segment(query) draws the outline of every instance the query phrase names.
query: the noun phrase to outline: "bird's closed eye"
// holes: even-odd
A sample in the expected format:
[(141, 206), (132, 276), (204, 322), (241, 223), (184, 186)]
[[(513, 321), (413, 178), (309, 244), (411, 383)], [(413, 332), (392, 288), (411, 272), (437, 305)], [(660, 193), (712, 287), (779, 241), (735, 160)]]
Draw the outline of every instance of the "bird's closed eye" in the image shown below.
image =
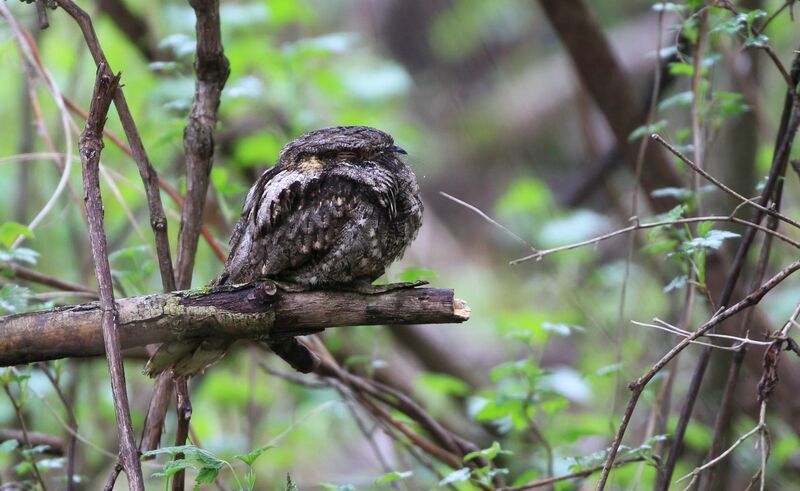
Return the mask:
[(337, 160), (355, 160), (358, 156), (355, 152), (349, 151), (341, 151), (336, 154)]

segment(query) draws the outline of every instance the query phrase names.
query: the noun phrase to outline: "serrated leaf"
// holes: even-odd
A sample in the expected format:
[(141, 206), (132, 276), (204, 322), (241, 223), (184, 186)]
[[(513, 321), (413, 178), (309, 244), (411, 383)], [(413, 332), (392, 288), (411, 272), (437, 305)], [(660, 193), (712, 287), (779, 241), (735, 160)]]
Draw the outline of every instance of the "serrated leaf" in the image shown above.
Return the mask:
[(452, 484), (469, 480), (471, 474), (471, 470), (465, 467), (454, 471), (449, 474), (442, 479), (439, 483), (440, 486), (444, 486)]
[(183, 459), (178, 460), (170, 460), (166, 462), (163, 466), (162, 471), (153, 474), (153, 477), (168, 477), (172, 476), (178, 472), (182, 470), (191, 469), (197, 469), (190, 461)]
[(213, 466), (204, 466), (199, 470), (195, 480), (195, 484), (208, 484), (213, 483), (216, 479), (222, 466), (221, 464), (219, 467)]
[(719, 249), (721, 246), (724, 240), (741, 237), (740, 235), (732, 232), (719, 230), (711, 230), (702, 237), (696, 237), (691, 240), (684, 243), (684, 249), (688, 252), (694, 251), (698, 249)]
[(494, 441), (490, 447), (477, 451), (468, 453), (463, 457), (463, 461), (465, 462), (479, 457), (483, 457), (489, 460), (493, 460), (495, 458), (499, 455), (513, 455), (513, 452), (507, 450), (503, 450), (498, 442)]
[(235, 458), (243, 462), (248, 466), (252, 466), (255, 460), (266, 451), (275, 447), (274, 445), (265, 445), (254, 450), (244, 455), (236, 455)]
[(385, 474), (379, 477), (375, 482), (376, 485), (381, 485), (390, 483), (399, 480), (404, 480), (413, 475), (413, 471), (394, 471)]

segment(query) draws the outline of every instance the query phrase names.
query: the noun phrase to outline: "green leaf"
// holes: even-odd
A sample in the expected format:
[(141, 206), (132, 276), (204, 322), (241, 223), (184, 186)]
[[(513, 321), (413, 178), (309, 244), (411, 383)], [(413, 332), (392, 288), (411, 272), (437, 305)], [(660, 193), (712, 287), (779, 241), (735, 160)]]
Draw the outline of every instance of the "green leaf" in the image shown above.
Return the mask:
[(489, 460), (493, 460), (495, 458), (499, 455), (513, 455), (513, 452), (507, 450), (503, 450), (498, 442), (494, 441), (492, 445), (485, 449), (473, 452), (471, 452), (464, 456), (463, 460), (466, 462), (479, 457), (483, 457)]
[(255, 460), (266, 451), (275, 447), (274, 445), (265, 445), (254, 450), (244, 455), (236, 455), (235, 458), (243, 462), (248, 466), (252, 466)]
[(179, 460), (169, 460), (164, 464), (161, 472), (154, 473), (152, 477), (168, 477), (172, 476), (178, 472), (182, 470), (191, 469), (197, 469), (190, 461), (183, 459)]
[(542, 180), (531, 178), (525, 178), (523, 179), (515, 179), (506, 191), (498, 201), (496, 205), (497, 212), (502, 215), (527, 214), (532, 214), (543, 213), (552, 204), (552, 195), (548, 186)]
[(687, 252), (693, 252), (702, 249), (719, 249), (721, 246), (724, 240), (741, 237), (740, 235), (732, 232), (719, 230), (711, 230), (702, 237), (696, 237), (691, 240), (684, 243), (683, 246)]
[(16, 439), (7, 440), (0, 444), (0, 454), (12, 452), (19, 447), (19, 443)]
[(688, 63), (678, 62), (670, 63), (669, 66), (670, 74), (675, 76), (684, 75), (689, 77), (693, 76), (694, 70), (694, 66)]
[(28, 289), (14, 284), (5, 284), (0, 290), (0, 314), (5, 313), (12, 314), (22, 312), (27, 309), (32, 292)]
[(567, 337), (571, 335), (575, 332), (585, 332), (585, 328), (580, 326), (558, 323), (542, 322), (542, 329), (549, 332), (559, 335), (563, 337)]
[(648, 136), (654, 133), (659, 133), (663, 131), (668, 125), (668, 120), (661, 120), (656, 122), (649, 125), (643, 125), (633, 130), (628, 137), (628, 141), (633, 141), (639, 138), (643, 137)]
[(222, 466), (222, 463), (219, 467), (215, 466), (204, 466), (199, 470), (195, 480), (196, 484), (208, 484), (213, 483), (216, 479)]
[(399, 480), (403, 480), (413, 475), (413, 471), (394, 471), (383, 475), (378, 478), (375, 482), (376, 485), (382, 485), (390, 483)]
[(769, 42), (769, 38), (765, 35), (761, 34), (755, 37), (748, 37), (745, 42), (746, 47), (765, 47)]
[(669, 97), (661, 101), (658, 105), (658, 111), (662, 111), (670, 107), (677, 106), (684, 107), (688, 107), (691, 103), (693, 99), (693, 91), (684, 91)]
[(439, 373), (424, 373), (417, 378), (417, 382), (423, 386), (437, 393), (459, 396), (466, 396), (471, 390), (470, 386), (459, 378), (450, 375)]
[(34, 236), (33, 232), (25, 225), (15, 222), (8, 221), (0, 224), (0, 244), (4, 245), (5, 247), (10, 248), (14, 241), (20, 236), (24, 236), (32, 239)]
[(662, 11), (667, 12), (681, 12), (684, 8), (683, 6), (672, 2), (659, 2), (652, 6), (653, 10), (658, 12)]
[(684, 275), (680, 275), (672, 279), (668, 285), (663, 288), (663, 292), (665, 293), (669, 292), (673, 290), (681, 289), (687, 284), (688, 280), (688, 276)]
[(444, 486), (452, 484), (469, 480), (471, 474), (471, 470), (465, 467), (454, 471), (449, 474), (442, 479), (439, 483), (440, 486)]
[(352, 484), (339, 485), (323, 483), (319, 485), (326, 491), (356, 491), (356, 489)]

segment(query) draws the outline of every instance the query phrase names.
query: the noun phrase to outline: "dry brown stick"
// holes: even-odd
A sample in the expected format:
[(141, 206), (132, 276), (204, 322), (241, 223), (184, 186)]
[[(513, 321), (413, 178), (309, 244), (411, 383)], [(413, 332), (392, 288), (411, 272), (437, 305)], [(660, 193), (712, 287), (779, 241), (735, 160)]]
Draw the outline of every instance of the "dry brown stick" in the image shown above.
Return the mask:
[(791, 274), (800, 269), (800, 261), (795, 261), (786, 267), (740, 301), (728, 308), (716, 314), (691, 334), (683, 339), (658, 361), (653, 366), (650, 370), (629, 385), (632, 393), (620, 424), (609, 450), (600, 480), (598, 484), (598, 489), (602, 489), (614, 462), (618, 450), (639, 398), (649, 381), (671, 361), (674, 357), (698, 338), (702, 336), (725, 320), (741, 311), (756, 305), (761, 299), (765, 295)]
[[(208, 290), (175, 292), (117, 299), (120, 338), (123, 349), (196, 337), (225, 337), (233, 339), (263, 339), (270, 335), (286, 337), (320, 331), (330, 327), (361, 325), (458, 323), (469, 319), (469, 310), (462, 300), (454, 298), (452, 290), (425, 288), (406, 289), (375, 295), (335, 291), (286, 292), (270, 290), (262, 284)], [(0, 317), (0, 367), (70, 357), (102, 356), (104, 348), (100, 327), (102, 308), (95, 302), (42, 312), (33, 312)]]
[[(196, 38), (195, 69), (197, 78), (192, 106), (184, 132), (184, 144), (186, 175), (186, 195), (182, 211), (176, 263), (177, 287), (183, 289), (190, 288), (214, 153), (214, 132), (222, 90), (230, 72), (229, 62), (224, 54), (222, 43), (219, 10), (219, 0), (188, 0), (196, 15)], [(191, 412), (191, 404), (185, 377), (175, 380), (178, 397), (178, 414), (175, 446), (184, 445), (188, 435)], [(183, 491), (185, 474), (182, 469), (174, 475), (172, 485), (173, 491)], [(183, 454), (177, 454), (175, 460), (183, 459)]]
[[(176, 377), (174, 381), (177, 398), (176, 405), (176, 413), (177, 419), (175, 441), (175, 446), (180, 446), (185, 444), (189, 434), (192, 409), (186, 377)], [(184, 491), (185, 487), (185, 472), (178, 472), (173, 476), (172, 487), (172, 491)], [(174, 460), (181, 460), (185, 458), (183, 452), (175, 455)]]
[[(204, 224), (199, 231), (222, 264), (226, 261), (227, 255), (208, 229)], [(184, 201), (176, 189), (168, 182), (164, 179), (158, 176), (158, 186), (182, 209), (184, 205)], [(104, 134), (109, 140), (129, 157), (133, 158), (133, 152), (130, 146), (126, 144), (115, 134), (108, 129), (104, 129)], [(79, 115), (85, 120), (88, 116), (86, 112), (72, 100), (64, 96), (64, 100), (67, 108)]]
[(197, 79), (191, 111), (184, 132), (184, 143), (186, 174), (186, 197), (182, 213), (176, 264), (177, 284), (179, 288), (184, 289), (190, 287), (200, 228), (213, 159), (214, 147), (213, 131), (216, 123), (221, 93), (230, 71), (228, 60), (224, 55), (221, 38), (218, 0), (190, 0), (189, 2), (196, 14), (196, 30), (197, 42), (195, 68)]
[[(60, 456), (64, 455), (64, 444), (61, 438), (56, 436), (43, 433), (33, 432), (27, 432), (27, 437), (32, 446), (45, 446), (43, 453), (56, 456)], [(15, 440), (20, 443), (25, 443), (25, 435), (22, 430), (8, 429), (0, 429), (0, 443), (10, 440)]]
[(103, 206), (100, 190), (99, 167), (100, 154), (104, 145), (102, 133), (110, 105), (118, 86), (119, 76), (113, 76), (102, 62), (98, 67), (97, 79), (85, 129), (79, 140), (79, 151), (82, 163), (84, 194), (88, 218), (92, 252), (100, 294), (101, 321), (104, 345), (108, 362), (118, 430), (121, 460), (131, 489), (138, 491), (144, 491), (144, 483), (138, 453), (134, 439), (127, 396), (118, 327), (117, 311), (114, 298), (105, 232), (103, 222)]
[[(772, 164), (766, 183), (757, 202), (765, 204), (775, 202), (777, 190), (781, 187), (781, 179), (785, 174), (793, 141), (800, 125), (800, 113), (798, 115), (797, 96), (792, 87), (786, 94), (778, 132), (776, 138)], [(705, 346), (697, 358), (697, 362), (683, 406), (679, 420), (675, 430), (671, 452), (663, 467), (664, 478), (656, 489), (667, 489), (681, 449), (683, 439), (695, 401), (700, 391), (700, 387), (711, 355), (710, 348)], [(719, 300), (719, 305), (726, 305), (733, 297), (740, 274), (755, 236), (755, 229), (747, 228), (742, 238)], [(766, 213), (774, 218), (783, 220), (782, 215), (771, 208), (767, 208), (771, 213), (756, 207), (750, 222), (759, 224)], [(795, 81), (800, 80), (800, 56), (796, 56), (793, 62), (790, 78)]]
[[(498, 491), (525, 491), (551, 485), (562, 481), (587, 477), (603, 469), (603, 465), (599, 465), (590, 468), (564, 475), (544, 478), (529, 482), (518, 486), (502, 488)], [(632, 463), (641, 462), (645, 459), (642, 457), (633, 457), (635, 458), (626, 459), (615, 462), (614, 467), (617, 468)]]
[[(149, 206), (151, 213), (151, 226), (153, 221), (152, 216), (154, 207), (159, 205), (153, 202), (153, 197), (147, 193), (147, 185), (154, 176), (157, 180), (157, 185), (167, 193), (179, 208), (183, 208), (183, 198), (179, 195), (178, 191), (165, 180), (158, 176), (150, 164), (146, 154), (143, 149), (136, 157), (130, 145), (124, 143), (116, 134), (105, 128), (103, 134), (122, 151), (139, 164), (139, 158), (144, 158), (143, 166), (151, 166), (147, 171), (147, 179), (144, 183)], [(220, 261), (224, 263), (227, 256), (206, 226), (202, 224), (201, 233)], [(23, 28), (19, 27), (27, 40), (35, 61), (41, 65), (41, 59), (35, 38)], [(89, 115), (79, 105), (67, 97), (60, 94), (67, 108), (86, 120)], [(135, 123), (131, 131), (136, 132)], [(160, 236), (156, 235), (157, 241)], [(156, 219), (158, 214), (156, 209)], [(138, 132), (134, 134), (138, 136)]]
[[(158, 189), (159, 180), (157, 173), (149, 160), (134, 120), (130, 112), (122, 88), (117, 88), (113, 101), (130, 146), (132, 155), (136, 163), (145, 188), (150, 215), (150, 223), (154, 233), (158, 263), (165, 291), (172, 291), (176, 289), (168, 238), (166, 218)], [(96, 65), (105, 65), (110, 73), (112, 71), (95, 33), (90, 16), (71, 0), (56, 0), (59, 6), (71, 16), (80, 27)]]
[(97, 291), (79, 284), (70, 282), (46, 275), (35, 270), (10, 262), (5, 263), (0, 263), (0, 268), (5, 269), (10, 272), (11, 276), (23, 280), (51, 287), (66, 292), (79, 292), (97, 296)]

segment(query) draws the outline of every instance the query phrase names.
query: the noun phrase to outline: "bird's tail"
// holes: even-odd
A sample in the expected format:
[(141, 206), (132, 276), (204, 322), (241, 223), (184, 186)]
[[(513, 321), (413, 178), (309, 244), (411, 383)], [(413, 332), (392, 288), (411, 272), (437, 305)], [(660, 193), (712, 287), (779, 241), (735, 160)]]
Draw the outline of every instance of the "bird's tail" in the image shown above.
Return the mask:
[[(162, 344), (148, 361), (144, 368), (144, 374), (153, 377), (170, 368), (175, 376), (190, 376), (201, 372), (221, 359), (230, 347), (233, 341), (217, 338), (190, 339)], [(273, 352), (284, 360), (297, 371), (304, 373), (308, 373), (314, 370), (319, 364), (319, 357), (295, 337), (267, 341), (267, 344)]]
[(201, 372), (222, 358), (232, 343), (231, 340), (216, 338), (208, 338), (204, 339), (190, 339), (162, 344), (148, 361), (143, 370), (146, 375), (153, 377), (171, 368), (175, 376), (190, 376)]

